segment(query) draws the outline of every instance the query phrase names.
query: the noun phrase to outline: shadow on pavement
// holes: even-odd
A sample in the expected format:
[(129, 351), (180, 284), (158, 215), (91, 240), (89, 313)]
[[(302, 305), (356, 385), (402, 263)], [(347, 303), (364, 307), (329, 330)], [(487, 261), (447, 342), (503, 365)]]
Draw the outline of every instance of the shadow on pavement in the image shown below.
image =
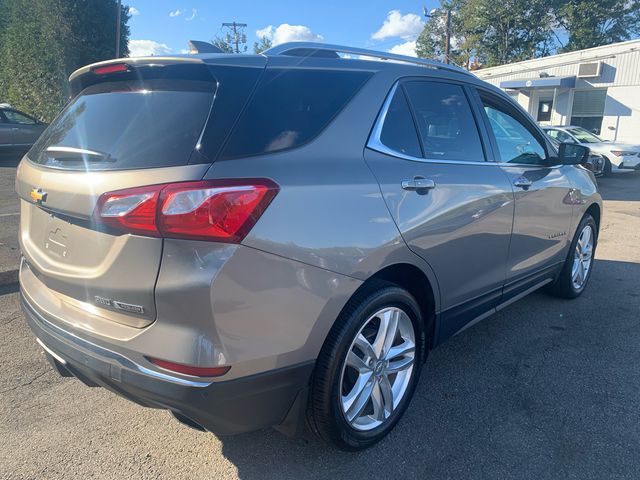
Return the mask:
[(563, 300), (536, 293), (456, 336), (431, 354), (408, 412), (387, 439), (370, 450), (356, 454), (338, 452), (311, 438), (291, 440), (271, 430), (222, 439), (224, 454), (237, 468), (242, 479), (301, 478), (640, 478), (640, 411), (637, 407), (640, 389), (640, 267), (638, 263), (597, 260), (589, 287), (581, 298), (571, 301)]
[(630, 172), (632, 173), (616, 174), (610, 177), (597, 179), (603, 200), (624, 201), (640, 201), (640, 172)]

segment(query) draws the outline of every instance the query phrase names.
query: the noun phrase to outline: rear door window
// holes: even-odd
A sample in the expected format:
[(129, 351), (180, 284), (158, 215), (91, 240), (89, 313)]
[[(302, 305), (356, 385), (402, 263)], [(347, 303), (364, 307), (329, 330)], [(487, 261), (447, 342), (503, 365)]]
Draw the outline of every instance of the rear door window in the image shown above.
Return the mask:
[(380, 142), (385, 146), (396, 152), (415, 157), (423, 157), (414, 122), (404, 92), (402, 88), (398, 88), (395, 93), (386, 113), (380, 136)]
[(454, 84), (422, 81), (411, 81), (404, 84), (408, 99), (414, 114), (421, 140), (425, 157), (429, 159), (440, 159), (462, 161), (485, 161), (484, 152), (475, 120), (469, 103), (462, 86)]
[(371, 75), (367, 72), (297, 69), (268, 69), (263, 75), (250, 102), (234, 130), (222, 154), (222, 158), (232, 158), (256, 155), (295, 148), (309, 142), (317, 136), (343, 108)]

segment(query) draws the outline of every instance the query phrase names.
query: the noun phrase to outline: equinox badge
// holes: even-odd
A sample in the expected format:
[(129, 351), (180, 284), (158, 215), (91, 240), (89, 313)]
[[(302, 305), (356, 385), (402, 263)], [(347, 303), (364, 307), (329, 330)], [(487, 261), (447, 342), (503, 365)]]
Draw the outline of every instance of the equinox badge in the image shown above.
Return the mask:
[(35, 188), (31, 190), (30, 195), (31, 199), (37, 204), (41, 204), (46, 201), (47, 197), (47, 193), (45, 192), (40, 188)]

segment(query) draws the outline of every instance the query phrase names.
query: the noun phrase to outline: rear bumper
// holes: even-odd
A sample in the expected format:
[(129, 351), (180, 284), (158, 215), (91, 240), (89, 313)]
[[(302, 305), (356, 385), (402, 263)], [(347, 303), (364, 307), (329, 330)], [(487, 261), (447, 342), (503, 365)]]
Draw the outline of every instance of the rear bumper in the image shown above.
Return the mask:
[(87, 384), (102, 386), (126, 398), (144, 406), (170, 410), (191, 420), (211, 432), (222, 435), (235, 434), (278, 425), (284, 421), (295, 400), (307, 387), (314, 363), (309, 362), (232, 380), (212, 382), (194, 377), (193, 380), (150, 369), (133, 361), (118, 353), (83, 339), (43, 318), (21, 294), (21, 304), (30, 327), (49, 355), (69, 372)]

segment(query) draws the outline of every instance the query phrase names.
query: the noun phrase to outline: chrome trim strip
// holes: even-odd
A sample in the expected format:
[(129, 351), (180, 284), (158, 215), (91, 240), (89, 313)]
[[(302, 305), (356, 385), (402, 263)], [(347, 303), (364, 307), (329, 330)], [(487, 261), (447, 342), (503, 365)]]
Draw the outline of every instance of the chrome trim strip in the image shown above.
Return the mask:
[[(22, 303), (29, 311), (33, 318), (43, 330), (51, 335), (60, 337), (65, 341), (72, 344), (73, 347), (87, 351), (104, 363), (117, 363), (121, 368), (135, 372), (161, 381), (165, 381), (181, 385), (200, 388), (210, 386), (213, 382), (204, 380), (191, 380), (173, 376), (165, 373), (152, 370), (136, 363), (124, 356), (120, 354), (81, 338), (55, 325), (44, 318), (32, 307), (22, 295)], [(57, 359), (61, 355), (58, 353), (52, 353), (52, 349), (44, 344), (42, 340), (37, 338), (38, 342), (50, 353)]]
[(45, 345), (43, 341), (36, 337), (36, 340), (39, 345), (49, 354), (57, 361), (63, 365), (67, 364), (66, 360), (65, 360), (57, 354), (47, 346)]

